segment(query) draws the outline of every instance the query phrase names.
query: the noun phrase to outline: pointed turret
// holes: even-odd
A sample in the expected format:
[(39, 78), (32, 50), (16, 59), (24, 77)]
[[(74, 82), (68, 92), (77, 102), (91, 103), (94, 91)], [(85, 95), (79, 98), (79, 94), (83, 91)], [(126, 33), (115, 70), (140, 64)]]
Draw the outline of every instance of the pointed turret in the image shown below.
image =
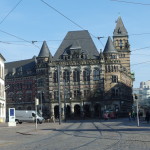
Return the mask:
[(117, 53), (117, 51), (114, 47), (113, 43), (110, 37), (111, 36), (109, 36), (105, 47), (103, 53)]
[(47, 45), (46, 41), (44, 41), (39, 54), (38, 57), (50, 57), (48, 58), (52, 59), (52, 56)]
[(120, 16), (117, 21), (117, 23), (115, 29), (113, 33), (113, 36), (128, 36), (128, 33), (125, 27), (121, 18)]

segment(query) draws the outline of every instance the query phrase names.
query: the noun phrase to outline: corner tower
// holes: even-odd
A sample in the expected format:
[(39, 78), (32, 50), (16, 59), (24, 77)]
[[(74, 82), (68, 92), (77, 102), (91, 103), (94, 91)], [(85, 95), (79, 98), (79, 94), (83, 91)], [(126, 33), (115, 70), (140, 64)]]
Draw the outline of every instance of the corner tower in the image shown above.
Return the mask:
[(117, 21), (117, 23), (113, 33), (113, 41), (115, 48), (118, 52), (119, 54), (119, 58), (121, 62), (121, 63), (130, 73), (130, 45), (128, 41), (128, 33), (125, 27), (121, 18), (120, 16)]
[(48, 116), (50, 115), (49, 106), (49, 99), (50, 101), (49, 94), (49, 63), (52, 62), (52, 56), (49, 49), (47, 44), (46, 41), (44, 41), (40, 51), (38, 57), (36, 57), (37, 61), (36, 66), (36, 74), (37, 92), (36, 94), (40, 101), (40, 104), (38, 109), (40, 110), (42, 115), (44, 116), (42, 117)]

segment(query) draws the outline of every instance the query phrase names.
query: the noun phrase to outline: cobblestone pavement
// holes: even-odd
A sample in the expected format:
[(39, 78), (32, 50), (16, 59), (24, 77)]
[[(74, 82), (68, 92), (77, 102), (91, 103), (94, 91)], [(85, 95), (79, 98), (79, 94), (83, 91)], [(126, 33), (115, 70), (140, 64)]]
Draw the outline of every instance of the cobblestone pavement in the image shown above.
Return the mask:
[(27, 123), (19, 124), (15, 127), (8, 127), (6, 123), (0, 123), (0, 150), (150, 150), (150, 125), (145, 122), (140, 122), (140, 127), (137, 127), (137, 123), (134, 121), (130, 121), (126, 119), (118, 119), (103, 121), (105, 120), (76, 120), (64, 122), (59, 125), (58, 122), (54, 123), (45, 123), (37, 125), (37, 131), (35, 128), (35, 124), (31, 123)]

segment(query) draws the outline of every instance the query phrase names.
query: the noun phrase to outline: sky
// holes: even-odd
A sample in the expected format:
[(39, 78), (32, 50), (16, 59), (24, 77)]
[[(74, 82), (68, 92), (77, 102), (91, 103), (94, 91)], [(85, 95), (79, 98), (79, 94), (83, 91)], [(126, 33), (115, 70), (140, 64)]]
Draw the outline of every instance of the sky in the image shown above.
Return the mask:
[[(6, 60), (6, 62), (17, 61), (26, 59), (30, 59), (34, 56), (38, 56), (41, 47), (44, 40), (46, 41), (48, 45), (52, 55), (54, 55), (59, 46), (66, 35), (68, 31), (88, 30), (91, 35), (94, 42), (98, 50), (99, 51), (104, 49), (108, 36), (112, 36), (116, 25), (116, 20), (120, 15), (126, 28), (128, 32), (131, 52), (131, 70), (135, 75), (134, 88), (138, 88), (141, 81), (146, 81), (150, 80), (150, 18), (149, 20), (150, 12), (150, 1), (148, 0), (127, 0), (77, 0), (73, 1), (69, 0), (0, 0), (0, 52)], [(95, 37), (104, 37), (99, 40)]]

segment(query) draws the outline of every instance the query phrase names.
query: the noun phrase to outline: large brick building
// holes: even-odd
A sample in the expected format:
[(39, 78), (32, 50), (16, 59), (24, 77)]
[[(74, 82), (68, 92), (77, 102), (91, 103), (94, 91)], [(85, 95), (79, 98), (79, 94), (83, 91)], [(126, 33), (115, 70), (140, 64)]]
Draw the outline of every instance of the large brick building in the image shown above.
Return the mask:
[[(104, 50), (99, 53), (96, 48), (88, 31), (87, 30), (79, 31), (74, 31), (68, 32), (66, 36), (59, 47), (54, 56), (52, 56), (45, 40), (44, 41), (38, 56), (31, 59), (5, 63), (6, 71), (6, 85), (11, 86), (7, 91), (7, 107), (14, 107), (17, 109), (34, 109), (35, 97), (39, 97), (40, 101), (39, 110), (42, 110), (43, 116), (51, 117), (52, 116), (58, 117), (59, 108), (58, 104), (58, 100), (60, 97), (62, 110), (65, 106), (67, 117), (96, 117), (101, 116), (104, 110), (111, 110), (126, 114), (132, 107), (132, 88), (133, 78), (130, 69), (130, 46), (128, 40), (128, 33), (122, 21), (121, 17), (119, 17), (113, 34), (113, 40), (109, 36)], [(64, 115), (64, 111), (62, 111), (62, 115)]]

